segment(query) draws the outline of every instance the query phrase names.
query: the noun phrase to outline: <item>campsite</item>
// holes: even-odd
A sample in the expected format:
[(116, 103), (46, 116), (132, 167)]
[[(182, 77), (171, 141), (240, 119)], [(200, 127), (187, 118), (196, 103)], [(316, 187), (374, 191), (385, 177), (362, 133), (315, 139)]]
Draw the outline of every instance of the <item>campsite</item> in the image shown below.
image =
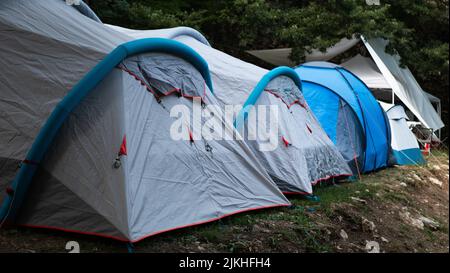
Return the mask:
[[(410, 166), (386, 170), (364, 177), (362, 183), (353, 183), (319, 189), (320, 202), (292, 198), (295, 207), (238, 215), (205, 225), (172, 232), (135, 244), (135, 253), (182, 253), (233, 253), (280, 252), (284, 253), (325, 252), (361, 253), (366, 251), (367, 240), (379, 243), (379, 251), (383, 253), (418, 253), (429, 252), (448, 253), (448, 182), (441, 185), (430, 182), (432, 179), (448, 181), (448, 156), (440, 153), (424, 168)], [(124, 253), (128, 251), (124, 244), (106, 239), (46, 230), (32, 230), (24, 228), (17, 228), (6, 230), (0, 230), (0, 251), (7, 251), (27, 253), (53, 252), (55, 253), (66, 252), (67, 241), (79, 241), (81, 253), (108, 253), (115, 252)], [(422, 216), (431, 219), (438, 223), (438, 227), (430, 225), (419, 228), (414, 220)]]
[[(0, 252), (79, 252), (277, 253), (378, 253), (405, 252), (448, 253), (449, 162), (448, 139), (448, 39), (432, 31), (423, 32), (410, 15), (419, 10), (427, 10), (423, 24), (436, 20), (435, 27), (448, 33), (448, 2), (432, 1), (405, 6), (397, 2), (374, 4), (370, 1), (306, 1), (302, 4), (291, 1), (240, 0), (211, 2), (113, 0), (109, 1), (3, 0), (0, 7)], [(333, 16), (344, 24), (340, 30), (335, 23), (311, 20), (322, 16)], [(426, 39), (434, 39), (434, 43), (423, 44)]]

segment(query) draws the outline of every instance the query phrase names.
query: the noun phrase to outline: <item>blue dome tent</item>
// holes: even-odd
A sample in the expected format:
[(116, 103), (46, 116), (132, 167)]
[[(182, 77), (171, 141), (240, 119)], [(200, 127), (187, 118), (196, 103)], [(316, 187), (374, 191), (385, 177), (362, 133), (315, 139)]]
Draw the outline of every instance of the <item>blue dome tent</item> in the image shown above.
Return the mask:
[(310, 107), (331, 139), (335, 143), (354, 173), (369, 172), (388, 166), (390, 147), (390, 127), (386, 116), (383, 110), (364, 83), (352, 73), (340, 66), (326, 62), (310, 62), (297, 67), (296, 71), (302, 80), (304, 96)]

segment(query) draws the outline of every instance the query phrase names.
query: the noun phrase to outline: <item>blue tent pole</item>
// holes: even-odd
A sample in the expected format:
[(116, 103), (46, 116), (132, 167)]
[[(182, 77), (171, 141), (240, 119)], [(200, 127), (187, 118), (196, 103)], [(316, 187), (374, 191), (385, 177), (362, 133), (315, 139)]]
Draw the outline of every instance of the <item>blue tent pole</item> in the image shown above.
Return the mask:
[(292, 79), (297, 86), (302, 90), (302, 86), (301, 81), (299, 76), (294, 69), (285, 66), (281, 66), (274, 69), (265, 74), (250, 94), (244, 104), (242, 110), (238, 114), (238, 115), (234, 121), (234, 127), (239, 130), (247, 118), (251, 106), (255, 105), (258, 99), (270, 81), (279, 76), (286, 76)]

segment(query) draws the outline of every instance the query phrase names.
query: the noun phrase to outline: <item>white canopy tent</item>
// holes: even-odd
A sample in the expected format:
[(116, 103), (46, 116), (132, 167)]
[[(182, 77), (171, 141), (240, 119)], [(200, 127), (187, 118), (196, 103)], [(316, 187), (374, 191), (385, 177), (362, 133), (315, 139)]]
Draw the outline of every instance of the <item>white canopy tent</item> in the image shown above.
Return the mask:
[(386, 103), (379, 101), (389, 120), (391, 131), (391, 148), (390, 163), (400, 165), (411, 165), (424, 164), (425, 162), (420, 150), (417, 139), (409, 128), (407, 121), (407, 116), (402, 106)]
[[(427, 93), (421, 88), (408, 68), (400, 68), (399, 55), (391, 55), (385, 52), (385, 48), (389, 41), (378, 39), (367, 40), (363, 37), (360, 39), (342, 39), (339, 43), (323, 52), (316, 50), (306, 56), (306, 61), (311, 61), (322, 60), (327, 61), (348, 50), (362, 40), (372, 59), (363, 57), (358, 55), (342, 65), (354, 73), (359, 77), (372, 89), (391, 90), (391, 97), (397, 96), (401, 101), (417, 118), (424, 126), (435, 131), (438, 130), (444, 126), (439, 114), (440, 100)], [(248, 51), (249, 53), (274, 65), (292, 64), (289, 58), (292, 49), (288, 48), (284, 49)], [(432, 106), (431, 101), (437, 105), (437, 110)]]
[(391, 89), (391, 87), (382, 74), (375, 63), (369, 58), (359, 54), (340, 65), (351, 71), (357, 76), (371, 89)]
[(441, 102), (441, 100), (440, 99), (434, 96), (429, 93), (425, 92), (426, 94), (426, 95), (435, 108), (436, 108), (437, 112), (441, 118), (442, 109)]
[[(378, 97), (383, 100), (392, 104), (395, 104), (395, 96), (397, 93), (393, 92), (391, 85), (386, 79), (380, 71), (375, 63), (371, 58), (363, 56), (359, 54), (341, 64), (344, 67), (352, 72), (362, 80), (368, 87), (376, 92)], [(440, 117), (441, 113), (441, 103), (440, 99), (422, 90), (424, 97), (428, 99), (434, 107), (433, 107), (437, 112)], [(402, 85), (397, 79), (396, 81), (397, 85)]]
[[(389, 90), (390, 96), (392, 92), (391, 87), (376, 65), (371, 58), (367, 57), (358, 54), (340, 65), (351, 71), (363, 81), (370, 89)], [(423, 91), (426, 96), (432, 104), (434, 104), (439, 115), (440, 115), (440, 110), (441, 100), (438, 98), (425, 91)]]
[(362, 39), (365, 45), (377, 66), (395, 94), (405, 105), (426, 127), (435, 130), (445, 127), (440, 117), (432, 105), (426, 94), (415, 79), (411, 72), (407, 67), (403, 68), (400, 67), (400, 57), (397, 55), (391, 55), (385, 52), (388, 41), (381, 39), (375, 39), (368, 41), (363, 38)]

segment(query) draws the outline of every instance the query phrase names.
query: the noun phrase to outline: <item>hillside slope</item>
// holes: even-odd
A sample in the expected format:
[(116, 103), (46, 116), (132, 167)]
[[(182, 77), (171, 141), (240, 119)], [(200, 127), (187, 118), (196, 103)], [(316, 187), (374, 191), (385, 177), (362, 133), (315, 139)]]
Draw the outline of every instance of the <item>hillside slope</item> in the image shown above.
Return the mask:
[[(149, 238), (135, 245), (135, 252), (372, 252), (449, 252), (448, 222), (449, 218), (449, 161), (448, 153), (436, 153), (429, 157), (427, 166), (394, 167), (363, 176), (362, 181), (319, 186), (315, 191), (321, 201), (313, 201), (292, 197), (293, 207), (260, 211), (233, 216), (214, 223), (176, 231)], [(22, 228), (0, 229), (0, 252), (66, 252), (65, 246), (68, 241), (76, 241), (80, 244), (81, 252), (127, 252), (126, 246), (122, 243), (100, 238), (52, 231)]]

